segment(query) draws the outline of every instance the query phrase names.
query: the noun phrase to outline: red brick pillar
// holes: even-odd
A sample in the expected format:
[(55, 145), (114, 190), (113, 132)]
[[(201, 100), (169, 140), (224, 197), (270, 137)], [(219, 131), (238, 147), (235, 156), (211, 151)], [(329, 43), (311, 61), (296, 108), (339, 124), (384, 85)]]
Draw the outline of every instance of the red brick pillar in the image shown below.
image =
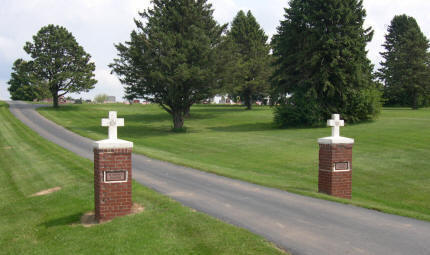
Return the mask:
[(114, 141), (110, 140), (104, 140), (95, 143), (94, 154), (94, 183), (95, 205), (95, 217), (97, 222), (102, 222), (107, 221), (119, 216), (127, 215), (131, 212), (132, 204), (132, 143), (127, 141), (119, 140)]
[(352, 179), (352, 150), (353, 144), (319, 144), (319, 173), (318, 192), (325, 193), (337, 197), (351, 199)]
[(327, 125), (332, 127), (332, 136), (318, 139), (319, 147), (319, 167), (318, 190), (319, 192), (342, 198), (351, 199), (352, 177), (352, 148), (354, 143), (354, 139), (343, 137), (340, 136), (340, 127), (344, 127), (344, 120), (341, 120), (339, 114), (333, 114), (332, 119), (327, 121)]

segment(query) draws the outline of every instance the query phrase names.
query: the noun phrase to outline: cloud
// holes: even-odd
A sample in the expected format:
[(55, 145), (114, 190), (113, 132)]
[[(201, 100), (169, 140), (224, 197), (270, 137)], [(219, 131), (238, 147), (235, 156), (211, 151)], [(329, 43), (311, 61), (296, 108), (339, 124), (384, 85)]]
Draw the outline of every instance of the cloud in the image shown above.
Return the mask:
[[(108, 77), (107, 65), (111, 63), (116, 54), (114, 44), (128, 40), (131, 31), (134, 27), (133, 18), (138, 16), (138, 12), (148, 8), (150, 0), (130, 0), (126, 1), (108, 0), (76, 0), (72, 1), (64, 0), (19, 0), (2, 2), (0, 13), (2, 20), (0, 24), (0, 79), (5, 80), (9, 79), (10, 70), (15, 59), (20, 58), (29, 58), (22, 48), (26, 41), (30, 41), (40, 28), (49, 24), (54, 24), (64, 26), (73, 34), (80, 45), (92, 56), (92, 60), (96, 65), (96, 75), (99, 80), (104, 82), (104, 86), (110, 87), (121, 97), (122, 89), (118, 90), (118, 83)], [(94, 91), (83, 94), (87, 97), (92, 97), (101, 90), (98, 85)], [(3, 88), (0, 99), (7, 99)], [(1, 84), (2, 88), (7, 85)]]
[(229, 23), (238, 11), (240, 7), (236, 4), (234, 0), (209, 0), (208, 2), (212, 4), (212, 9), (214, 9), (214, 18), (221, 24)]
[(122, 101), (124, 96), (124, 90), (123, 86), (115, 75), (110, 74), (110, 70), (106, 68), (107, 69), (97, 69), (95, 72), (95, 79), (98, 81), (91, 93), (84, 93), (78, 94), (76, 93), (69, 95), (76, 98), (90, 99), (94, 99), (94, 96), (101, 94), (106, 94), (110, 96), (116, 96), (116, 101)]
[(395, 15), (400, 15), (405, 14), (414, 17), (418, 23), (426, 37), (429, 38), (430, 34), (430, 18), (427, 14), (430, 7), (430, 1), (416, 0), (410, 0), (406, 1), (402, 0), (365, 0), (363, 4), (367, 12), (366, 25), (372, 27), (374, 31), (374, 36), (372, 41), (368, 45), (369, 52), (368, 56), (378, 69), (379, 64), (382, 60), (380, 53), (384, 51), (382, 45), (385, 41), (385, 36), (388, 27)]
[(283, 18), (284, 12), (284, 8), (287, 7), (287, 1), (283, 0), (271, 0), (269, 4), (267, 1), (261, 1), (253, 0), (255, 1), (243, 0), (212, 0), (208, 2), (213, 4), (214, 13), (214, 17), (220, 24), (231, 23), (233, 19), (240, 10), (246, 11), (251, 11), (256, 18), (260, 25), (265, 31), (269, 38), (275, 34), (277, 26), (279, 26), (279, 21)]
[[(138, 11), (142, 11), (150, 6), (150, 0), (72, 0), (16, 0), (3, 1), (0, 10), (0, 15), (3, 19), (0, 23), (0, 80), (4, 81), (0, 85), (0, 99), (6, 99), (6, 85), (5, 81), (9, 80), (12, 64), (16, 58), (29, 58), (22, 48), (26, 41), (30, 41), (40, 28), (48, 24), (56, 24), (64, 26), (74, 35), (78, 42), (90, 54), (96, 65), (96, 75), (99, 82), (94, 90), (81, 96), (85, 98), (92, 98), (99, 93), (104, 93), (116, 95), (118, 99), (123, 96), (122, 87), (114, 75), (110, 75), (108, 65), (115, 58), (117, 53), (114, 44), (129, 40), (130, 33), (135, 27), (132, 19), (138, 16)], [(420, 0), (364, 0), (364, 6), (367, 12), (366, 26), (372, 26), (375, 31), (374, 39), (368, 46), (370, 59), (377, 65), (381, 60), (379, 53), (383, 50), (384, 36), (392, 18), (396, 15), (404, 13), (415, 18), (426, 36), (430, 38), (430, 15), (426, 15), (430, 7), (430, 1)], [(271, 36), (275, 33), (280, 21), (284, 19), (284, 9), (288, 4), (288, 0), (209, 0), (213, 5), (215, 19), (221, 24), (230, 23), (239, 10), (251, 10), (254, 15), (267, 34)]]
[(2, 59), (8, 61), (13, 61), (18, 57), (16, 56), (22, 55), (20, 51), (16, 46), (16, 41), (12, 39), (1, 36), (0, 37), (0, 59)]
[(6, 89), (8, 89), (8, 85), (5, 80), (0, 80), (0, 100), (8, 100), (10, 98), (10, 94), (8, 90)]

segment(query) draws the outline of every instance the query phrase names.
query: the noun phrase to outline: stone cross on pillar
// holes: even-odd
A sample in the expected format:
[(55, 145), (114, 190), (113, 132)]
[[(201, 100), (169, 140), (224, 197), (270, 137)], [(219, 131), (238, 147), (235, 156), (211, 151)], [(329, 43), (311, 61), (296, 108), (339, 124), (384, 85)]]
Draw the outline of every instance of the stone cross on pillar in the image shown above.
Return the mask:
[(108, 221), (116, 217), (127, 215), (131, 212), (132, 204), (132, 153), (133, 143), (128, 141), (122, 140), (117, 138), (117, 126), (124, 126), (124, 119), (118, 119), (116, 111), (109, 111), (109, 119), (102, 119), (102, 126), (109, 126), (109, 139), (94, 142), (94, 185), (95, 207), (95, 217), (97, 222), (103, 222)]
[(124, 119), (122, 118), (117, 118), (117, 112), (115, 111), (110, 111), (109, 114), (109, 119), (102, 119), (102, 126), (105, 127), (109, 127), (108, 136), (110, 141), (111, 140), (117, 140), (117, 127), (120, 126), (124, 126)]
[(340, 114), (333, 114), (332, 119), (327, 121), (327, 125), (332, 127), (332, 136), (318, 139), (319, 147), (319, 172), (318, 191), (324, 193), (334, 196), (344, 198), (351, 199), (352, 191), (352, 148), (354, 143), (354, 139), (340, 136), (340, 127), (345, 125), (344, 120), (340, 120)]
[(331, 120), (327, 120), (327, 125), (332, 127), (332, 137), (339, 137), (340, 135), (340, 127), (343, 127), (344, 125), (344, 120), (340, 120), (340, 115), (338, 114), (333, 114)]

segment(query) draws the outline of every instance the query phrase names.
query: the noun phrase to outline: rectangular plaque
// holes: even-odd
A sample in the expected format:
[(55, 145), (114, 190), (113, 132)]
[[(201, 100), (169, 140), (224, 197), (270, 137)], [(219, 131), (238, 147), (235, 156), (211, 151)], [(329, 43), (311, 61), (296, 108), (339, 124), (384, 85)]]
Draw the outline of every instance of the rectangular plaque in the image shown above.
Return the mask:
[(350, 170), (349, 163), (350, 162), (336, 162), (335, 165), (335, 169), (333, 170), (338, 171), (346, 171)]
[(116, 183), (127, 182), (128, 180), (128, 172), (124, 170), (119, 170), (117, 171), (105, 171), (103, 172), (104, 176), (104, 182), (107, 183)]

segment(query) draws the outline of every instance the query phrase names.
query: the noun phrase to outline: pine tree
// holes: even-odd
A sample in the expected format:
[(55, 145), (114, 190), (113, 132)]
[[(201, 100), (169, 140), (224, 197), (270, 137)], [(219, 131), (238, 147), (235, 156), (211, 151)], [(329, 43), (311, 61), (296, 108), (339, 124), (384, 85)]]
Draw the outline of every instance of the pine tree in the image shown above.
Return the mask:
[(224, 78), (226, 81), (229, 93), (234, 97), (239, 96), (244, 102), (247, 109), (251, 109), (253, 100), (267, 96), (270, 88), (269, 79), (271, 72), (270, 53), (270, 48), (267, 42), (268, 38), (264, 31), (249, 10), (246, 15), (243, 11), (239, 11), (232, 22), (231, 29), (227, 34), (226, 42), (229, 49), (225, 51), (230, 57), (230, 61), (223, 64), (229, 67), (225, 73)]
[(400, 15), (394, 17), (388, 29), (388, 32), (385, 37), (386, 41), (384, 47), (386, 51), (381, 54), (384, 59), (379, 70), (379, 76), (384, 83), (384, 96), (387, 105), (409, 106), (415, 109), (422, 107), (429, 103), (430, 95), (430, 78), (429, 55), (428, 51), (429, 47), (429, 42), (420, 29), (415, 19), (406, 15)]
[(23, 49), (32, 57), (32, 74), (38, 82), (47, 84), (52, 95), (53, 99), (53, 106), (58, 108), (58, 101), (59, 97), (69, 93), (87, 92), (94, 87), (97, 82), (94, 78), (95, 64), (90, 62), (90, 56), (76, 41), (74, 37), (66, 28), (59, 26), (54, 26), (52, 24), (41, 28), (33, 38), (33, 42), (27, 42)]
[[(323, 123), (333, 113), (340, 113), (344, 119), (350, 122), (354, 122), (373, 118), (380, 110), (380, 94), (373, 80), (372, 66), (366, 55), (366, 45), (371, 39), (373, 35), (371, 28), (364, 29), (363, 25), (366, 14), (361, 1), (357, 0), (291, 0), (289, 8), (286, 9), (285, 20), (281, 21), (277, 34), (272, 39), (273, 54), (276, 58), (276, 71), (272, 78), (273, 87), (278, 93), (281, 106), (275, 110), (275, 120), (280, 126), (293, 125), (312, 125)], [(291, 98), (286, 99), (286, 94), (292, 94)]]
[(213, 10), (206, 0), (152, 0), (153, 7), (139, 14), (143, 20), (134, 20), (138, 30), (132, 31), (130, 41), (116, 45), (119, 57), (110, 66), (124, 85), (127, 98), (143, 98), (158, 104), (172, 116), (175, 130), (182, 129), (184, 122), (184, 117), (188, 112), (193, 104), (211, 96), (212, 90), (216, 85), (216, 49), (221, 40), (221, 35), (227, 26), (219, 26), (213, 17)]

